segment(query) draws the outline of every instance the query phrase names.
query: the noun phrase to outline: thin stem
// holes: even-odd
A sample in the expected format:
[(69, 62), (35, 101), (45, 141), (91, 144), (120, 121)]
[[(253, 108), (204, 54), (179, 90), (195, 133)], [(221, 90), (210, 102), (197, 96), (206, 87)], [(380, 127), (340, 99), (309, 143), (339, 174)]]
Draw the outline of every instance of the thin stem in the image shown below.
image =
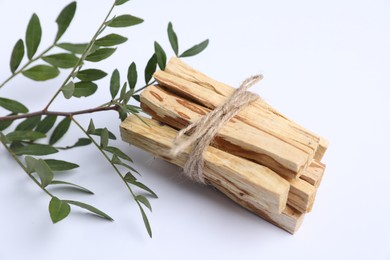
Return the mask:
[(137, 201), (136, 196), (128, 183), (122, 175), (119, 170), (116, 166), (117, 165), (113, 164), (111, 160), (101, 147), (86, 130), (72, 117), (72, 121), (78, 126), (91, 141), (102, 154), (111, 165), (114, 169), (118, 175), (125, 184), (131, 194), (136, 202), (139, 204), (138, 199)]
[(10, 76), (3, 82), (0, 84), (0, 88), (1, 88), (8, 83), (8, 82), (21, 73), (31, 64), (36, 61), (40, 59), (48, 52), (53, 48), (55, 47), (55, 44), (53, 44), (50, 46), (40, 54), (36, 57), (28, 61), (25, 65), (15, 72)]
[(47, 111), (43, 110), (24, 114), (8, 116), (0, 117), (0, 121), (4, 121), (21, 119), (34, 117), (36, 116), (49, 115), (58, 116), (71, 117), (75, 115), (88, 114), (105, 111), (116, 110), (116, 112), (119, 108), (118, 104), (113, 106), (103, 107), (102, 106), (94, 108), (88, 109), (69, 112), (49, 111)]
[(147, 87), (157, 82), (156, 80), (153, 80), (151, 83), (147, 84), (144, 86), (134, 91), (136, 92), (132, 93), (135, 94), (141, 91)]
[(54, 197), (54, 195), (48, 191), (48, 190), (41, 186), (41, 184), (31, 175), (26, 167), (20, 160), (17, 156), (8, 146), (4, 140), (5, 136), (1, 133), (0, 134), (0, 140), (1, 142), (8, 152), (19, 165), (32, 180), (47, 194), (51, 197)]
[[(101, 105), (100, 107), (103, 107), (114, 104), (116, 105), (120, 105), (121, 103), (120, 104), (120, 99), (118, 98), (116, 99), (114, 99)], [(149, 86), (157, 82), (158, 81), (154, 80), (150, 83), (145, 85), (140, 88), (139, 88), (133, 92), (131, 96), (135, 95), (136, 94), (144, 89)]]
[(54, 101), (59, 94), (61, 93), (61, 89), (65, 86), (74, 74), (77, 69), (81, 64), (84, 60), (90, 51), (96, 39), (101, 32), (104, 27), (105, 29), (105, 24), (107, 20), (111, 14), (115, 6), (116, 1), (114, 1), (114, 2), (103, 22), (90, 41), (87, 46), (83, 53), (76, 64), (73, 68), (72, 70), (64, 81), (60, 88), (57, 91), (51, 99), (43, 110), (46, 111)]

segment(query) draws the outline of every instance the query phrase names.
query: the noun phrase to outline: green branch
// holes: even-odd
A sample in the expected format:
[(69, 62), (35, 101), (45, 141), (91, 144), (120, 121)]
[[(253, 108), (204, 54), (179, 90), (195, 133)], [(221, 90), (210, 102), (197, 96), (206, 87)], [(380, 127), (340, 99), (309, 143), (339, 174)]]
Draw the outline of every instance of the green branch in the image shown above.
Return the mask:
[(91, 50), (97, 38), (102, 32), (105, 29), (107, 21), (113, 10), (115, 6), (116, 1), (114, 1), (114, 2), (106, 16), (103, 22), (90, 41), (81, 56), (78, 61), (62, 84), (61, 86), (54, 95), (43, 110), (46, 111), (54, 101), (59, 94), (60, 94), (62, 89), (74, 75), (76, 71), (80, 66), (81, 69), (81, 65), (84, 60)]
[(94, 108), (75, 111), (70, 112), (50, 111), (44, 110), (28, 113), (23, 114), (6, 116), (0, 117), (0, 121), (4, 121), (22, 119), (45, 115), (57, 116), (72, 117), (76, 115), (86, 114), (90, 114), (98, 112), (107, 111), (112, 111), (110, 110), (118, 111), (119, 107), (118, 105), (113, 105), (115, 106), (108, 106), (102, 107), (102, 106)]
[(119, 170), (116, 166), (111, 160), (101, 147), (86, 130), (82, 127), (80, 123), (72, 117), (72, 120), (80, 129), (91, 141), (102, 154), (105, 158), (111, 165), (114, 169), (118, 175), (125, 184), (132, 196), (133, 196), (134, 200), (138, 202), (136, 199), (136, 196), (128, 183), (122, 175)]
[(42, 185), (31, 175), (26, 167), (20, 160), (16, 154), (9, 148), (5, 141), (5, 137), (3, 133), (0, 132), (0, 140), (3, 145), (7, 151), (13, 158), (24, 171), (34, 182), (37, 186), (38, 186), (47, 194), (51, 197), (55, 197), (54, 195), (49, 192), (46, 188), (42, 187)]
[(50, 46), (40, 54), (36, 57), (30, 60), (23, 66), (18, 70), (15, 72), (10, 76), (3, 82), (0, 84), (0, 88), (1, 88), (5, 85), (15, 77), (21, 73), (30, 65), (34, 62), (40, 59), (47, 53), (57, 45), (53, 44)]

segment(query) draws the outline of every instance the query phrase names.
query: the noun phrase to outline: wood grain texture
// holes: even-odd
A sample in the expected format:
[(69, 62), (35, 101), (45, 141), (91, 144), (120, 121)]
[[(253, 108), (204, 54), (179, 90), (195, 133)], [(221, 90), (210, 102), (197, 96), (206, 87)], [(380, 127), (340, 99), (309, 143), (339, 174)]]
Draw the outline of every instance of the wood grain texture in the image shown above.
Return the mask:
[[(285, 207), (290, 186), (288, 182), (272, 171), (265, 167), (230, 154), (212, 147), (209, 147), (204, 155), (205, 164), (204, 169), (204, 173), (206, 181), (217, 181), (227, 189), (237, 191), (236, 195), (242, 199), (250, 202), (260, 208), (273, 212), (281, 213)], [(178, 132), (167, 125), (163, 126), (158, 122), (152, 119), (142, 118), (148, 123), (149, 127), (136, 117), (130, 117), (121, 124), (121, 131), (122, 139), (177, 165), (182, 167), (188, 159), (189, 153), (189, 149), (180, 153), (174, 158), (169, 158), (169, 152), (173, 145), (173, 140)]]
[[(295, 178), (300, 175), (312, 159), (310, 155), (298, 148), (274, 136), (240, 120), (242, 114), (240, 113), (229, 121), (220, 129), (213, 142), (213, 146), (222, 148), (232, 154), (252, 160), (270, 168), (286, 178)], [(176, 128), (180, 129), (197, 120), (208, 113), (211, 110), (167, 91), (160, 87), (152, 85), (146, 88), (141, 94), (141, 106), (143, 110), (155, 118)]]
[(317, 188), (318, 188), (321, 182), (325, 169), (326, 165), (318, 161), (314, 160), (304, 173), (300, 176), (300, 178), (306, 181)]
[[(278, 175), (267, 168), (239, 157), (227, 153), (210, 146), (204, 154), (205, 162), (204, 172), (206, 180), (212, 185), (243, 207), (253, 212), (261, 217), (293, 234), (299, 227), (305, 215), (286, 205), (289, 188), (289, 183)], [(180, 153), (176, 158), (171, 158), (167, 157), (172, 146), (177, 131), (170, 127), (152, 119), (143, 118), (148, 125), (144, 124), (141, 120), (134, 116), (130, 116), (122, 123), (120, 128), (122, 139), (165, 160), (169, 161), (179, 166), (183, 166), (188, 157), (189, 150)]]
[[(316, 194), (326, 166), (320, 162), (329, 145), (327, 140), (307, 130), (277, 111), (260, 98), (247, 106), (221, 127), (204, 154), (204, 176), (207, 183), (215, 187), (241, 206), (251, 211), (272, 223), (292, 233), (298, 229), (302, 222), (304, 215), (312, 210)], [(235, 89), (212, 79), (187, 65), (177, 58), (172, 58), (164, 71), (157, 71), (154, 75), (159, 85), (147, 86), (140, 95), (142, 109), (154, 119), (142, 119), (150, 126), (146, 126), (139, 118), (131, 116), (122, 123), (121, 128), (122, 139), (177, 165), (183, 167), (189, 156), (190, 148), (180, 152), (178, 156), (171, 158), (169, 154), (178, 130), (181, 129), (207, 115), (210, 111), (226, 102)]]
[[(254, 123), (258, 127), (270, 132), (276, 134), (283, 139), (298, 147), (308, 146), (313, 150), (314, 154), (313, 158), (320, 162), (329, 144), (326, 139), (304, 128), (300, 125), (283, 115), (263, 100), (261, 98), (243, 111), (244, 117), (248, 119), (250, 123)], [(202, 73), (186, 64), (180, 59), (172, 57), (165, 68), (165, 72), (181, 79), (192, 87), (197, 89), (195, 96), (194, 93), (182, 93), (194, 99), (198, 98), (199, 92), (207, 94), (204, 99), (198, 101), (202, 104), (207, 104), (208, 107), (213, 108), (221, 102), (220, 99), (224, 100), (234, 92), (235, 88), (215, 80)], [(206, 101), (211, 96), (216, 99), (217, 103), (214, 101)], [(254, 108), (255, 113), (252, 113)], [(251, 117), (251, 115), (256, 117)]]
[[(295, 176), (284, 168), (275, 162), (272, 157), (263, 155), (261, 148), (268, 149), (272, 149), (276, 144), (268, 141), (269, 136), (263, 137), (259, 131), (251, 126), (233, 118), (222, 127), (212, 143), (212, 146), (228, 152), (234, 155), (242, 157), (263, 164), (266, 162), (266, 166), (285, 178), (290, 181), (291, 186), (289, 194), (288, 205), (303, 213), (307, 212), (311, 209), (316, 193), (316, 188), (313, 184), (309, 184), (305, 179), (299, 178), (294, 178)], [(195, 121), (210, 111), (208, 109), (166, 91), (158, 86), (150, 86), (141, 93), (141, 105), (143, 110), (157, 120), (165, 123), (177, 129), (180, 129)], [(316, 183), (315, 176), (312, 176), (313, 169), (309, 167), (300, 174)], [(278, 150), (274, 150), (274, 154), (285, 154), (291, 146), (282, 146)], [(296, 149), (289, 152), (295, 156)], [(265, 145), (258, 149), (257, 144)], [(304, 157), (304, 161), (309, 159)]]

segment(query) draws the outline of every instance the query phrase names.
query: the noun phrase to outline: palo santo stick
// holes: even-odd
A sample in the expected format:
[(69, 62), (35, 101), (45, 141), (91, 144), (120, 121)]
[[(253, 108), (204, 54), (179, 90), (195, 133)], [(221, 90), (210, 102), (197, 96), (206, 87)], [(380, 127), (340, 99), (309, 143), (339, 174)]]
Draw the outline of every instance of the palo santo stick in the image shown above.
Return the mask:
[[(258, 100), (253, 103), (252, 107), (257, 107), (254, 119), (259, 118), (259, 113), (263, 115), (264, 119), (271, 119), (271, 123), (270, 127), (272, 127), (272, 123), (282, 124), (286, 124), (292, 128), (287, 131), (280, 133), (281, 137), (285, 136), (286, 140), (296, 145), (301, 144), (307, 145), (313, 148), (315, 153), (313, 158), (320, 162), (329, 144), (327, 140), (307, 130), (278, 112), (263, 100)], [(186, 81), (203, 88), (202, 92), (206, 89), (218, 95), (226, 98), (232, 94), (235, 89), (232, 87), (217, 81), (194, 69), (177, 58), (171, 58), (165, 69), (165, 72), (178, 77)], [(255, 124), (259, 127), (266, 127), (267, 123), (266, 121), (249, 119), (249, 122)], [(277, 129), (273, 128), (268, 128), (274, 133), (278, 133)], [(213, 108), (220, 103), (216, 104), (208, 104)], [(248, 111), (250, 116), (251, 107), (242, 112)], [(191, 98), (196, 98), (192, 93)], [(318, 149), (315, 145), (319, 145)]]
[(325, 164), (322, 163), (317, 161), (312, 161), (312, 163), (300, 177), (302, 179), (306, 181), (317, 188), (318, 188), (321, 182), (325, 168)]
[[(287, 178), (295, 178), (300, 175), (310, 159), (307, 153), (269, 134), (242, 122), (235, 117), (229, 121), (220, 129), (213, 142), (213, 146), (220, 147), (232, 154), (246, 158), (257, 162), (273, 170), (279, 174)], [(146, 88), (141, 94), (141, 106), (145, 112), (156, 118), (160, 121), (177, 128), (182, 128), (198, 119), (210, 111), (205, 108), (164, 90), (161, 87), (152, 85)]]
[[(261, 131), (272, 135), (284, 142), (288, 143), (305, 152), (309, 155), (313, 156), (318, 147), (318, 140), (314, 141), (298, 132), (291, 129), (291, 127), (280, 120), (276, 122), (274, 117), (270, 117), (270, 113), (254, 107), (256, 101), (241, 110), (236, 119), (254, 127)], [(178, 76), (169, 73), (165, 71), (157, 71), (154, 76), (161, 86), (165, 87), (171, 91), (177, 94), (202, 105), (208, 108), (213, 109), (222, 104), (226, 101), (227, 97), (217, 93), (196, 83), (188, 81)]]
[[(212, 178), (213, 180), (218, 179), (229, 190), (235, 188), (238, 192), (236, 195), (262, 209), (279, 213), (285, 208), (289, 187), (289, 183), (274, 172), (265, 167), (235, 156), (212, 147), (208, 147), (204, 155), (205, 166), (204, 167), (204, 174), (207, 181)], [(174, 158), (169, 158), (168, 156), (173, 144), (177, 131), (167, 126), (163, 126), (157, 121), (151, 119), (143, 118), (147, 125), (137, 118), (130, 117), (121, 124), (121, 131), (122, 139), (171, 162), (182, 167), (185, 163), (189, 155), (189, 148), (184, 152), (180, 153)]]
[[(288, 206), (284, 208), (286, 202), (289, 186), (288, 182), (267, 168), (241, 158), (232, 155), (212, 147), (208, 147), (204, 155), (205, 164), (204, 173), (206, 180), (215, 187), (242, 206), (267, 220), (291, 233), (295, 232), (301, 224), (304, 215), (294, 210)], [(143, 118), (147, 125), (135, 116), (129, 116), (121, 125), (121, 133), (122, 139), (157, 156), (169, 161), (182, 167), (190, 154), (188, 150), (180, 153), (174, 158), (167, 157), (173, 145), (173, 141), (177, 134), (177, 131), (152, 119)]]
[(250, 211), (266, 220), (274, 225), (283, 229), (292, 234), (293, 234), (298, 230), (302, 223), (304, 218), (305, 214), (301, 213), (297, 211), (291, 207), (287, 206), (286, 207), (281, 214), (277, 214), (269, 212), (259, 209), (255, 207), (249, 203), (241, 200), (232, 193), (222, 187), (218, 187), (217, 183), (214, 184), (214, 186), (226, 195), (231, 199), (244, 208)]
[(290, 189), (288, 197), (288, 205), (292, 206), (292, 207), (300, 212), (305, 213), (310, 212), (314, 201), (317, 189), (312, 185), (311, 185), (307, 182), (299, 178), (300, 179), (292, 179), (288, 182), (290, 182)]
[[(205, 115), (209, 110), (179, 97), (162, 89), (157, 86), (148, 86), (141, 94), (141, 105), (144, 111), (160, 122), (163, 122), (178, 129), (180, 129), (188, 125), (188, 123), (193, 122), (201, 116)], [(254, 144), (270, 144), (267, 142), (263, 141), (256, 130), (250, 126), (244, 124), (240, 121), (233, 119), (222, 127), (212, 143), (213, 146), (235, 155), (248, 158), (261, 163), (258, 154), (255, 154), (256, 150), (253, 148)], [(292, 186), (289, 193), (288, 205), (303, 213), (308, 212), (314, 200), (316, 187), (309, 185), (304, 179), (296, 179), (290, 182)], [(306, 170), (301, 174), (305, 175), (311, 171)], [(273, 170), (277, 169), (279, 175), (280, 168), (275, 167)], [(263, 155), (260, 159), (264, 159)]]

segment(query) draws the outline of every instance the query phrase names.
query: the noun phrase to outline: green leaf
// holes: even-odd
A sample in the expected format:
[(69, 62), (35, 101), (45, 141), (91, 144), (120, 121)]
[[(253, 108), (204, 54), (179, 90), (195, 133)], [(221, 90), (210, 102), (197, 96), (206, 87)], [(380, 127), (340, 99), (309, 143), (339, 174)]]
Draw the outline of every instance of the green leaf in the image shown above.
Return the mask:
[[(9, 146), (9, 147), (12, 151), (16, 151), (15, 150), (25, 146), (22, 141), (13, 141)], [(7, 140), (5, 138), (4, 136), (4, 138), (7, 143)]]
[(156, 54), (153, 54), (152, 56), (147, 63), (144, 74), (145, 74), (145, 83), (148, 84), (152, 78), (154, 73), (155, 73), (157, 66), (157, 59)]
[(59, 151), (53, 147), (48, 145), (38, 144), (30, 144), (25, 146), (16, 148), (13, 152), (17, 155), (46, 155), (56, 153)]
[(107, 74), (107, 73), (101, 70), (97, 69), (85, 69), (87, 70), (82, 70), (77, 73), (76, 77), (82, 81), (95, 81), (104, 78)]
[(155, 53), (157, 60), (158, 65), (162, 71), (163, 69), (164, 71), (166, 64), (166, 56), (165, 52), (161, 46), (160, 46), (158, 42), (155, 41), (154, 44)]
[(110, 21), (108, 22), (108, 26), (111, 27), (127, 27), (136, 25), (142, 23), (144, 20), (140, 18), (130, 15), (122, 15), (114, 18)]
[(23, 75), (33, 80), (38, 81), (45, 81), (57, 77), (59, 74), (60, 73), (58, 69), (54, 67), (46, 65), (37, 65), (27, 70), (22, 72)]
[(169, 42), (170, 42), (172, 49), (176, 55), (177, 56), (178, 56), (179, 48), (178, 43), (178, 39), (176, 34), (174, 30), (173, 31), (173, 26), (171, 22), (169, 22), (167, 31), (168, 33)]
[(102, 49), (98, 49), (90, 54), (84, 59), (91, 62), (98, 62), (105, 59), (109, 57), (115, 52), (116, 48), (100, 48)]
[(10, 65), (10, 69), (13, 74), (14, 74), (16, 70), (19, 66), (24, 56), (24, 43), (22, 39), (19, 39), (16, 43), (13, 49), (11, 56)]
[(73, 81), (69, 81), (68, 83), (61, 88), (61, 90), (63, 94), (66, 99), (70, 99), (73, 96), (75, 88), (75, 85)]
[(20, 123), (19, 123), (15, 129), (15, 130), (19, 131), (24, 130), (33, 130), (37, 125), (40, 122), (41, 116), (34, 116), (29, 118), (28, 118), (24, 120)]
[(80, 44), (66, 43), (61, 43), (56, 45), (58, 46), (58, 47), (76, 54), (82, 54), (84, 52), (88, 45), (87, 43)]
[(121, 107), (118, 111), (119, 117), (121, 121), (124, 121), (127, 117), (127, 111)]
[(5, 98), (0, 98), (0, 107), (1, 107), (14, 113), (27, 113), (28, 111), (27, 107), (24, 106), (24, 105), (17, 101)]
[(136, 181), (132, 183), (134, 185), (150, 193), (153, 197), (158, 198), (157, 194), (151, 190), (151, 189), (144, 184)]
[(137, 180), (135, 176), (132, 174), (130, 173), (132, 172), (127, 172), (124, 178), (125, 181), (131, 183), (136, 181)]
[(46, 162), (41, 159), (38, 159), (34, 165), (34, 169), (35, 171), (38, 175), (41, 181), (41, 186), (44, 187), (45, 187), (50, 184), (53, 179), (53, 173), (49, 167), (46, 163)]
[[(14, 121), (15, 120), (5, 120), (1, 121), (0, 119), (0, 131), (2, 131), (8, 128)], [(8, 114), (7, 116), (11, 116), (16, 114), (14, 113), (10, 113), (12, 114)]]
[(49, 184), (52, 185), (66, 185), (71, 186), (71, 187), (83, 192), (93, 195), (95, 194), (90, 190), (79, 185), (78, 185), (68, 182), (56, 180), (54, 180)]
[(124, 153), (118, 148), (117, 147), (107, 146), (108, 147), (104, 147), (103, 150), (104, 150), (111, 153), (116, 155), (121, 158), (126, 160), (132, 162), (132, 159)]
[(122, 162), (119, 158), (119, 157), (114, 154), (111, 160), (112, 163), (115, 164), (121, 164)]
[(137, 75), (136, 64), (133, 62), (132, 62), (128, 69), (128, 72), (127, 77), (130, 89), (134, 89), (136, 85), (137, 81)]
[(140, 95), (133, 95), (133, 97), (136, 101), (140, 102)]
[(123, 105), (124, 104), (128, 104), (129, 101), (131, 97), (134, 92), (132, 88), (131, 90), (128, 91), (125, 95), (123, 99), (123, 104), (120, 106), (122, 106), (122, 110), (123, 108), (127, 113), (127, 105)]
[(25, 159), (26, 164), (27, 172), (30, 174), (34, 172), (35, 172), (35, 165), (38, 160), (30, 156), (26, 156)]
[(142, 183), (138, 182), (134, 176), (130, 173), (130, 172), (126, 174), (124, 178), (126, 181), (144, 190), (150, 193), (153, 197), (158, 198), (157, 194), (151, 190), (151, 189)]
[(51, 145), (55, 144), (55, 143), (63, 137), (68, 130), (71, 123), (71, 119), (69, 117), (65, 117), (57, 126), (54, 130), (50, 138), (49, 143)]
[(38, 161), (37, 159), (33, 165), (33, 168), (38, 175), (41, 181), (41, 186), (44, 187), (45, 187), (50, 184), (53, 179), (53, 175), (54, 176), (52, 171), (44, 160), (40, 159)]
[(145, 196), (141, 195), (137, 195), (136, 198), (136, 200), (140, 202), (146, 206), (151, 212), (152, 210), (152, 209), (151, 205), (149, 201)]
[(119, 99), (122, 100), (125, 98), (127, 91), (126, 93), (127, 86), (127, 82), (125, 82), (122, 87), (121, 90)]
[(121, 161), (118, 156), (114, 154), (111, 161), (113, 164), (120, 165), (130, 170), (130, 171), (137, 172), (135, 173), (139, 174), (139, 172), (129, 165)]
[(65, 161), (61, 160), (51, 159), (46, 159), (44, 160), (49, 167), (52, 171), (65, 171), (74, 169), (79, 167), (79, 165)]
[(65, 53), (61, 53), (59, 54), (55, 54), (42, 57), (43, 60), (48, 63), (56, 67), (63, 68), (73, 68), (78, 62), (79, 58), (74, 55), (75, 54)]
[(77, 206), (85, 209), (91, 212), (96, 214), (97, 215), (110, 221), (113, 221), (113, 219), (108, 215), (102, 211), (92, 206), (85, 203), (79, 202), (78, 201), (66, 200), (65, 202), (69, 203), (69, 204)]
[(40, 22), (38, 16), (34, 13), (31, 18), (28, 25), (26, 32), (26, 37), (25, 42), (26, 40), (27, 55), (30, 60), (32, 59), (37, 50), (41, 40), (42, 32)]
[(79, 138), (77, 141), (77, 142), (70, 146), (62, 147), (58, 147), (58, 149), (60, 149), (65, 150), (74, 148), (88, 145), (92, 143), (92, 141), (88, 138)]
[(196, 45), (195, 45), (181, 54), (179, 57), (188, 57), (196, 55), (203, 51), (208, 45), (209, 44), (209, 40), (208, 39), (204, 41)]
[(104, 148), (105, 147), (107, 147), (109, 140), (109, 136), (108, 138), (109, 133), (107, 128), (104, 128), (101, 133), (100, 138), (101, 136), (100, 141), (101, 139), (100, 146)]
[(33, 131), (13, 131), (15, 132), (8, 133), (6, 136), (7, 140), (10, 141), (16, 141), (29, 140), (33, 141), (39, 139), (44, 138), (47, 136), (44, 134), (39, 132)]
[(88, 138), (79, 138), (78, 141), (71, 147), (79, 147), (88, 145), (92, 143), (92, 141)]
[(70, 206), (69, 205), (66, 201), (61, 200), (56, 197), (53, 197), (50, 202), (49, 205), (49, 211), (51, 219), (53, 223), (56, 223), (60, 221), (68, 216), (71, 210)]
[(118, 6), (123, 4), (129, 1), (130, 0), (116, 0), (115, 5)]
[[(103, 129), (102, 128), (98, 128), (96, 129), (92, 132), (89, 134), (94, 135), (101, 136), (103, 131)], [(116, 137), (112, 132), (108, 131), (108, 135), (109, 139), (114, 140), (116, 140)]]
[(136, 114), (142, 112), (142, 109), (140, 107), (132, 105), (126, 105), (126, 107), (131, 113)]
[(48, 115), (38, 124), (35, 130), (42, 133), (47, 133), (54, 125), (56, 121), (57, 117), (57, 116), (52, 115)]
[(115, 69), (112, 74), (110, 82), (110, 91), (112, 99), (114, 99), (118, 93), (119, 92), (120, 84), (120, 75), (118, 70), (116, 69)]
[(55, 42), (57, 42), (67, 29), (69, 26), (75, 14), (77, 4), (76, 2), (72, 2), (63, 9), (60, 13), (56, 20), (56, 22), (58, 25), (58, 31), (55, 40)]
[(88, 134), (94, 134), (95, 130), (95, 127), (92, 119), (90, 119), (90, 121), (87, 131)]
[(139, 205), (139, 206), (142, 216), (144, 224), (150, 237), (152, 238), (152, 232), (149, 221), (146, 214), (145, 213), (141, 205)]
[(95, 41), (95, 44), (99, 46), (113, 46), (121, 44), (127, 41), (128, 40), (127, 38), (117, 34), (109, 34)]
[(83, 81), (75, 83), (75, 89), (73, 95), (75, 97), (79, 97), (77, 98), (83, 97), (87, 97), (95, 93), (97, 89), (98, 88), (96, 84), (92, 82), (86, 82)]

